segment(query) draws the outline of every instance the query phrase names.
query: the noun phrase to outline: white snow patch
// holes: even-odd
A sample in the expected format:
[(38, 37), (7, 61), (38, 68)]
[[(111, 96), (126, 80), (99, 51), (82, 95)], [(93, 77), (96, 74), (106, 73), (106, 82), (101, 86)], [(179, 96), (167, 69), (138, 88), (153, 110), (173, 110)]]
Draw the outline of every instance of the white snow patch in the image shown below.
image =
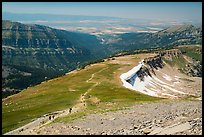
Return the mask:
[(151, 80), (148, 84), (152, 87), (156, 88), (156, 85), (155, 87), (156, 83), (155, 85)]
[[(144, 60), (140, 61), (139, 63), (140, 64), (136, 66), (132, 69), (125, 73), (121, 74), (120, 78), (123, 83), (123, 86), (130, 89), (134, 90), (139, 91), (142, 93), (152, 96), (158, 96), (155, 94), (156, 93), (150, 90), (145, 87), (149, 82), (152, 78), (149, 76), (144, 76), (144, 80), (142, 81), (139, 79), (136, 73), (137, 72), (141, 69), (140, 68), (144, 65), (144, 61), (143, 63)], [(127, 80), (128, 80), (132, 81), (133, 79), (133, 83), (132, 84), (126, 81)]]
[(175, 82), (173, 83), (175, 84), (179, 84), (181, 82), (177, 81)]
[(174, 92), (176, 92), (182, 94), (187, 94), (183, 92), (172, 88), (166, 85), (159, 85), (166, 88)]
[[(139, 70), (142, 66), (143, 65), (144, 65), (143, 61), (145, 60), (143, 60), (138, 63), (140, 64), (134, 67), (134, 68), (127, 72), (122, 74), (120, 77), (122, 80), (123, 82), (123, 80), (127, 80), (134, 76), (135, 75), (138, 70), (139, 72)], [(126, 85), (125, 82), (124, 84)]]
[[(123, 86), (129, 89), (130, 89), (141, 92), (141, 93), (146, 94), (151, 96), (155, 96), (157, 97), (160, 95), (164, 95), (172, 97), (178, 97), (176, 96), (171, 94), (160, 92), (163, 91), (169, 91), (176, 92), (181, 94), (185, 94), (184, 92), (177, 90), (173, 88), (174, 84), (172, 85), (166, 83), (157, 78), (156, 76), (152, 75), (152, 77), (148, 76), (144, 76), (144, 79), (142, 80), (138, 77), (136, 73), (137, 73), (144, 64), (143, 60), (139, 62), (139, 64), (127, 72), (120, 75), (120, 78), (123, 83)], [(171, 77), (165, 74), (163, 77), (167, 80), (170, 81), (173, 79)], [(155, 88), (160, 87), (161, 89), (162, 90), (158, 90)], [(174, 76), (177, 77), (179, 76)], [(129, 82), (126, 81), (128, 80)]]
[(155, 76), (151, 76), (157, 81), (154, 82), (157, 82), (162, 83), (158, 85), (164, 84), (170, 86), (174, 86), (172, 85), (171, 85), (162, 81), (156, 77)]
[(169, 76), (165, 74), (163, 77), (164, 78), (168, 81), (172, 81), (172, 78)]
[(162, 88), (163, 91), (168, 91), (164, 88)]
[(162, 93), (162, 95), (165, 95), (170, 96), (176, 98), (177, 98), (177, 96), (166, 93)]

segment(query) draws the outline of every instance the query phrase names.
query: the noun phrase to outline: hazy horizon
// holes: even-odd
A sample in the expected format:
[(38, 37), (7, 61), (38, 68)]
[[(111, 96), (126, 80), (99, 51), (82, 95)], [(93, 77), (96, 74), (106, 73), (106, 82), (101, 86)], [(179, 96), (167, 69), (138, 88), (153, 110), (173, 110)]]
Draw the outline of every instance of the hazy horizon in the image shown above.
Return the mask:
[(202, 2), (2, 2), (2, 12), (5, 13), (5, 12), (23, 14), (40, 14), (71, 15), (94, 16), (99, 16), (114, 17), (134, 19), (143, 19), (166, 20), (172, 20), (184, 22), (202, 22)]

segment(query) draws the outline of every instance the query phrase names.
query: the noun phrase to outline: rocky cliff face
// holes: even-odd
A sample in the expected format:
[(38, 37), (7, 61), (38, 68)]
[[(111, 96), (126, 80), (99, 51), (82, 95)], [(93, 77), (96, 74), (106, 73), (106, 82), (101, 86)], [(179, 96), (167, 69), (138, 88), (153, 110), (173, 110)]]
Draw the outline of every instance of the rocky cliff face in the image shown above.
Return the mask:
[(202, 63), (199, 61), (193, 61), (195, 62), (186, 64), (185, 69), (184, 67), (183, 72), (190, 76), (197, 77), (202, 77)]
[[(106, 52), (100, 44), (96, 37), (88, 34), (77, 33), (54, 29), (49, 27), (38, 25), (31, 25), (21, 24), (21, 23), (2, 20), (2, 62), (3, 66), (8, 67), (12, 70), (14, 69), (19, 70), (16, 72), (22, 72), (31, 73), (31, 76), (25, 76), (20, 73), (9, 73), (9, 75), (3, 79), (3, 84), (5, 89), (9, 88), (12, 89), (18, 88), (22, 89), (22, 84), (24, 88), (32, 84), (45, 80), (45, 77), (50, 78), (59, 75), (61, 75), (87, 63), (87, 62), (102, 58), (106, 56)], [(31, 83), (30, 79), (34, 79)]]
[[(138, 91), (144, 94), (146, 94), (150, 96), (153, 96), (165, 98), (173, 98), (186, 97), (190, 95), (196, 96), (200, 96), (197, 94), (196, 87), (190, 89), (189, 93), (185, 90), (189, 90), (189, 85), (185, 85), (189, 82), (196, 82), (193, 80), (197, 79), (201, 79), (200, 78), (190, 77), (181, 73), (182, 72), (189, 74), (184, 71), (181, 71), (187, 62), (187, 60), (184, 60), (182, 52), (178, 49), (173, 49), (171, 50), (159, 51), (157, 55), (150, 57), (144, 59), (138, 63), (139, 64), (127, 72), (122, 74), (121, 74), (120, 78), (123, 83), (123, 86), (132, 90)], [(195, 83), (191, 83), (194, 84), (195, 86)]]
[[(60, 70), (54, 65), (62, 64), (65, 67), (57, 67), (63, 69), (70, 70), (68, 68), (73, 68), (72, 63), (76, 65), (75, 61), (76, 62), (83, 62), (89, 60), (90, 58), (94, 58), (94, 54), (92, 54), (90, 50), (83, 46), (80, 42), (76, 41), (78, 34), (81, 39), (80, 34), (79, 34), (53, 29), (52, 28), (38, 25), (25, 25), (20, 23), (7, 21), (2, 21), (2, 49), (3, 64), (16, 65), (24, 65), (37, 68), (42, 68), (47, 69), (43, 66), (48, 66), (52, 67), (57, 70)], [(46, 58), (50, 59), (46, 61)]]
[[(152, 76), (152, 74), (155, 75), (155, 70), (158, 70), (158, 68), (162, 69), (164, 66), (165, 65), (163, 61), (162, 62), (162, 57), (168, 60), (173, 60), (171, 59), (175, 57), (178, 58), (180, 56), (182, 56), (182, 52), (178, 49), (173, 49), (169, 50), (159, 51), (155, 52), (157, 55), (153, 57), (145, 58), (143, 62), (144, 62), (144, 64), (136, 74), (137, 74), (141, 81), (142, 80), (143, 82), (144, 76)], [(202, 66), (201, 62), (197, 61), (193, 61), (195, 62), (189, 63), (186, 66), (185, 64), (185, 68), (182, 68), (183, 72), (188, 75), (191, 76), (198, 77), (202, 77)]]
[(151, 77), (153, 73), (155, 76), (155, 69), (157, 70), (159, 68), (163, 68), (164, 64), (163, 63), (160, 55), (158, 55), (156, 56), (144, 59), (145, 66), (144, 64), (137, 73), (136, 73), (140, 79), (141, 80), (143, 81), (144, 77), (145, 76), (149, 76)]

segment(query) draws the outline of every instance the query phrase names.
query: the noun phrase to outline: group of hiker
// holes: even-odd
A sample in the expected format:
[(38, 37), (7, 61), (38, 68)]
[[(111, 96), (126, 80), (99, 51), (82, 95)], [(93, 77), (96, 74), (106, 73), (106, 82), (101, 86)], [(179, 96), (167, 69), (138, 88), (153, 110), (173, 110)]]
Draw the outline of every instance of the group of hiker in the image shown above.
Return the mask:
[(49, 120), (54, 119), (54, 115), (50, 116), (49, 115)]

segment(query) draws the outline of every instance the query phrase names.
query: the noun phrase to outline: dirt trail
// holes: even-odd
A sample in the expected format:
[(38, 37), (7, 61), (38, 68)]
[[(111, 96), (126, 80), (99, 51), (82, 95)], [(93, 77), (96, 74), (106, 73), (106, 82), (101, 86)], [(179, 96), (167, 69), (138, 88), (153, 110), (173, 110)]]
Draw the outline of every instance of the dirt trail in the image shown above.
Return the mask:
[[(86, 104), (85, 97), (93, 88), (99, 84), (101, 83), (99, 82), (97, 82), (91, 86), (85, 93), (80, 95), (80, 97), (77, 102), (79, 102), (71, 108), (68, 108), (64, 110), (60, 111), (58, 111), (43, 115), (42, 117), (38, 118), (35, 120), (23, 126), (12, 131), (6, 133), (5, 135), (9, 135), (26, 134), (37, 134), (37, 132), (39, 129), (52, 122), (57, 118), (67, 116), (67, 115), (75, 113), (82, 110), (86, 108), (87, 105)], [(88, 83), (94, 78), (95, 74), (99, 73), (106, 69), (107, 69), (107, 67), (102, 69), (101, 70), (96, 72), (92, 74), (90, 78), (87, 80), (85, 81)], [(93, 84), (93, 81), (92, 82)]]
[[(81, 94), (78, 100), (78, 103), (72, 107), (71, 113), (70, 112), (70, 108), (60, 111), (45, 115), (30, 123), (7, 134), (64, 134), (68, 135), (85, 134), (94, 134), (101, 135), (105, 134), (116, 135), (120, 134), (124, 135), (128, 134), (128, 135), (161, 134), (202, 134), (202, 112), (202, 101), (195, 100), (193, 101), (181, 100), (167, 101), (154, 103), (154, 102), (147, 103), (137, 104), (129, 109), (113, 112), (109, 112), (102, 114), (92, 114), (87, 116), (83, 119), (77, 119), (70, 123), (54, 123), (50, 125), (47, 125), (55, 119), (59, 117), (63, 117), (67, 115), (80, 111), (86, 108), (86, 97), (89, 92), (95, 87), (101, 83), (93, 80), (96, 74), (101, 72), (107, 68), (104, 68), (92, 74), (91, 74), (90, 78), (86, 80), (87, 83), (91, 83), (93, 84), (85, 93)], [(180, 80), (180, 86), (176, 85), (173, 85), (177, 88), (185, 88), (187, 92), (197, 91), (201, 85), (200, 80), (196, 78), (192, 78), (194, 82), (184, 81), (181, 80), (179, 75), (171, 78)], [(176, 81), (168, 81), (168, 79), (165, 81), (169, 84), (173, 84), (171, 83)], [(169, 76), (171, 73), (168, 68), (167, 73)], [(160, 76), (165, 80), (160, 73), (156, 76)], [(198, 94), (201, 95), (200, 91)], [(128, 61), (125, 60), (124, 63)]]

